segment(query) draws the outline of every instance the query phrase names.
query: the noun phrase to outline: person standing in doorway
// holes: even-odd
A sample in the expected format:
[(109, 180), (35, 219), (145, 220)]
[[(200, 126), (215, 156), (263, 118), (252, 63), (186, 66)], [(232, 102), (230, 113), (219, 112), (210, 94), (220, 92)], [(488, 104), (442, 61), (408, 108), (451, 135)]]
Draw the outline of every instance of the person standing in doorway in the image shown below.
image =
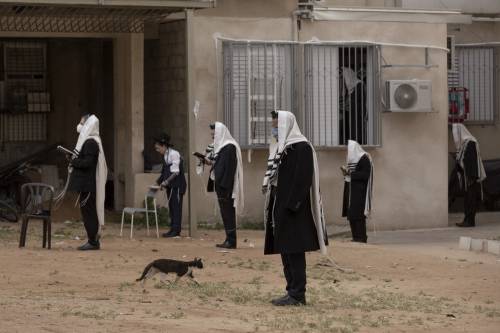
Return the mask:
[(88, 241), (77, 249), (82, 251), (91, 250), (100, 250), (99, 232), (100, 226), (104, 225), (104, 217), (105, 186), (107, 178), (107, 167), (104, 153), (99, 133), (99, 119), (94, 115), (84, 113), (76, 129), (79, 134), (78, 140), (74, 151), (75, 157), (71, 159), (69, 182), (67, 190), (79, 193), (78, 201), (87, 235)]
[(344, 186), (343, 205), (342, 216), (348, 218), (350, 224), (352, 236), (352, 241), (356, 242), (367, 243), (366, 222), (366, 217), (371, 213), (371, 205), (373, 178), (373, 165), (371, 157), (356, 141), (348, 140), (347, 165), (342, 167), (345, 182)]
[(265, 176), (263, 190), (267, 196), (265, 209), (266, 215), (266, 229), (264, 255), (281, 254), (283, 269), (286, 280), (286, 294), (282, 297), (272, 300), (271, 303), (276, 306), (306, 305), (306, 252), (320, 250), (325, 255), (328, 242), (323, 213), (319, 188), (319, 170), (315, 150), (305, 137), (301, 133), (294, 115), (286, 111), (275, 111), (271, 113), (272, 119), (272, 133), (277, 139), (277, 144), (271, 146), (267, 172)]
[(463, 222), (455, 224), (459, 227), (475, 227), (475, 217), (479, 203), (481, 199), (482, 193), (481, 183), (486, 177), (486, 175), (480, 154), (479, 145), (476, 139), (467, 129), (463, 124), (452, 124), (452, 131), (454, 142), (457, 150), (456, 161), (456, 168), (461, 188), (465, 192), (464, 203), (464, 218)]
[(171, 224), (170, 229), (168, 232), (162, 234), (162, 236), (168, 238), (180, 236), (181, 230), (183, 197), (186, 191), (187, 185), (184, 172), (184, 163), (180, 153), (172, 148), (169, 135), (164, 133), (154, 139), (155, 143), (155, 149), (163, 158), (162, 169), (160, 177), (156, 181), (161, 188), (166, 190)]

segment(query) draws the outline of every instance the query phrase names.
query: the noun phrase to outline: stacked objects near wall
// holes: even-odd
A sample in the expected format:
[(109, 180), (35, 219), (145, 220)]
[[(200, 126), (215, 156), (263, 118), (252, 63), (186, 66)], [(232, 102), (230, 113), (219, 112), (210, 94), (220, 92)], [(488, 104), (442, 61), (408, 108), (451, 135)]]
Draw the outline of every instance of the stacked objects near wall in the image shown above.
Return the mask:
[(500, 255), (500, 241), (496, 240), (482, 239), (474, 239), (470, 237), (460, 237), (459, 242), (459, 249), (469, 251), (474, 251), (485, 252), (497, 255)]

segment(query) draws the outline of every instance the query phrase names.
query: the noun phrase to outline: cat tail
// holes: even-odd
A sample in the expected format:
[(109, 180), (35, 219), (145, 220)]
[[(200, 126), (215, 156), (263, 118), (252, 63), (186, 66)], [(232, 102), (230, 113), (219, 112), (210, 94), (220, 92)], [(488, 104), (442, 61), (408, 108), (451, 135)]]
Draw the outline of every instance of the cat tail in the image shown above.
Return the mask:
[(142, 281), (145, 277), (149, 271), (153, 266), (153, 263), (151, 263), (147, 265), (144, 270), (140, 278), (136, 279), (136, 282)]

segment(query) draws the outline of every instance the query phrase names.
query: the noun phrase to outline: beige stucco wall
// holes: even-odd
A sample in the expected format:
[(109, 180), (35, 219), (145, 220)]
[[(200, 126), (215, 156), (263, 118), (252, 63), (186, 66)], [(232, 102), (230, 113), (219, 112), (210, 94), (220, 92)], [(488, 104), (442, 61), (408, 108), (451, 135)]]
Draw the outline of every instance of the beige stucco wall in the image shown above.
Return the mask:
[[(500, 158), (500, 122), (499, 117), (500, 95), (499, 75), (500, 53), (500, 47), (496, 46), (496, 84), (495, 86), (496, 94), (495, 106), (496, 118), (492, 124), (485, 124), (481, 125), (475, 124), (466, 124), (470, 131), (478, 140), (480, 144), (481, 154), (483, 159), (496, 159)], [(470, 25), (449, 25), (447, 34), (455, 36), (456, 44), (465, 43), (473, 43), (500, 42), (500, 22), (475, 22)], [(449, 151), (455, 151), (450, 130), (449, 141)]]
[[(377, 223), (377, 227), (386, 229), (443, 226), (447, 225), (447, 106), (446, 57), (443, 51), (430, 51), (430, 61), (440, 67), (431, 69), (388, 69), (384, 71), (385, 78), (403, 79), (410, 78), (432, 79), (433, 85), (433, 107), (436, 112), (425, 114), (382, 114), (383, 148), (370, 151), (375, 161), (375, 197), (373, 219)], [(226, 37), (246, 39), (290, 39), (293, 24), (291, 18), (248, 18), (206, 17), (200, 12), (193, 18), (194, 52), (194, 69), (193, 98), (201, 102), (200, 118), (195, 123), (195, 144), (201, 151), (210, 140), (207, 125), (216, 119), (222, 119), (220, 98), (217, 94), (217, 68), (216, 54), (220, 54), (212, 37), (216, 32)], [(377, 41), (440, 45), (445, 46), (446, 24), (422, 24), (355, 22), (303, 22), (302, 29), (299, 34), (301, 40), (308, 40), (313, 37), (325, 40), (336, 40), (369, 39)], [(345, 159), (345, 151), (327, 150), (319, 152), (321, 183), (327, 220), (330, 225), (345, 223), (340, 217), (343, 182), (338, 170)], [(265, 168), (266, 151), (253, 151), (251, 164), (247, 160), (248, 152), (244, 151), (244, 169), (245, 175), (245, 208), (242, 218), (262, 222), (263, 197), (260, 193), (261, 181)], [(213, 220), (217, 210), (212, 196), (205, 196), (203, 191), (206, 174), (203, 178), (195, 177), (192, 188), (199, 189), (196, 199), (198, 220)], [(424, 63), (424, 50), (398, 48), (384, 48), (383, 57), (390, 63)]]
[[(430, 63), (440, 66), (432, 69), (390, 68), (382, 70), (384, 81), (388, 79), (432, 79), (432, 101), (434, 112), (405, 114), (397, 113), (383, 113), (381, 118), (382, 134), (382, 147), (371, 151), (375, 166), (374, 189), (374, 204), (372, 218), (379, 228), (387, 229), (438, 226), (447, 226), (447, 112), (447, 92), (445, 53), (441, 51), (430, 51)], [(324, 40), (344, 40), (359, 39), (383, 42), (423, 44), (445, 46), (446, 24), (393, 23), (375, 22), (316, 22), (305, 23), (300, 34), (301, 40), (308, 40), (314, 37)], [(322, 188), (328, 221), (340, 222), (342, 186), (342, 180), (337, 170), (344, 161), (345, 151), (340, 152), (321, 151), (319, 156), (322, 178)], [(424, 53), (422, 49), (382, 47), (382, 56), (388, 64), (422, 64), (424, 60)]]

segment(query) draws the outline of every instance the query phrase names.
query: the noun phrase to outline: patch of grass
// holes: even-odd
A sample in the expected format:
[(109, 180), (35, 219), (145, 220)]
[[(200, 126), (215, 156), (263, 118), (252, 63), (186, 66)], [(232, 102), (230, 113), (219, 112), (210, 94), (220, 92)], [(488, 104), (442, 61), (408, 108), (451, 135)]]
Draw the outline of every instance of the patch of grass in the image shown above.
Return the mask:
[(9, 239), (14, 235), (14, 231), (12, 227), (6, 226), (0, 226), (0, 239), (5, 240), (5, 239)]
[(214, 222), (202, 221), (203, 222), (198, 222), (198, 229), (209, 230), (224, 230), (224, 227), (222, 223), (218, 222)]
[(125, 282), (121, 283), (118, 289), (120, 290), (118, 291), (124, 291), (126, 289), (133, 287), (135, 284), (131, 282)]

